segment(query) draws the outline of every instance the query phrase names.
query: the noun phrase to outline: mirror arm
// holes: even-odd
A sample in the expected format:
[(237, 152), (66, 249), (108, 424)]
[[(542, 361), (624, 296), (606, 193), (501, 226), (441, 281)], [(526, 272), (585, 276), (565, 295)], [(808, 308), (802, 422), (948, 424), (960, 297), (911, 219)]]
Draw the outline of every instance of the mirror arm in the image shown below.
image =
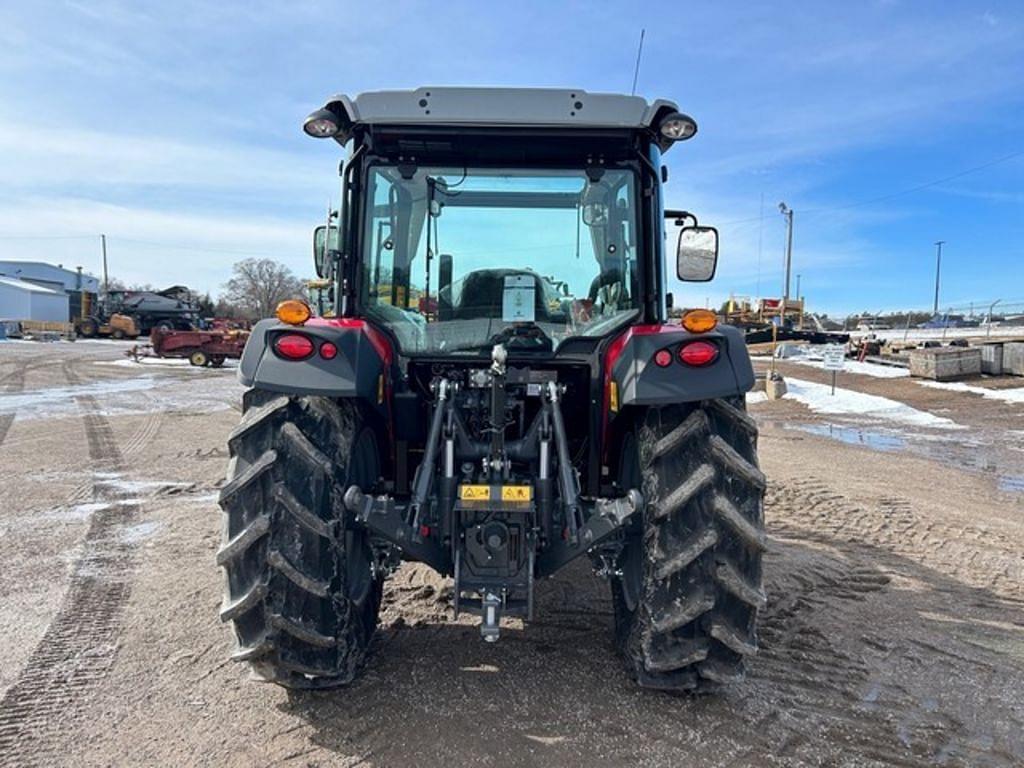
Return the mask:
[[(684, 210), (676, 209), (666, 209), (664, 212), (664, 219), (674, 219), (675, 226), (698, 226), (698, 221), (696, 215)], [(692, 224), (686, 225), (686, 219), (692, 220)]]

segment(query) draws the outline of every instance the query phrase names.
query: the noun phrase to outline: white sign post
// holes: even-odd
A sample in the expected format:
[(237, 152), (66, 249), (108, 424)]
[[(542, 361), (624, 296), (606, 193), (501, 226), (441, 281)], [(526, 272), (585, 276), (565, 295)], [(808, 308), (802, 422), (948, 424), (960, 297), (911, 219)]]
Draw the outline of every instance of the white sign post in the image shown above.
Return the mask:
[(831, 395), (835, 394), (836, 379), (838, 372), (844, 370), (845, 360), (845, 346), (837, 344), (830, 344), (825, 347), (823, 361), (823, 368), (832, 372), (831, 391)]

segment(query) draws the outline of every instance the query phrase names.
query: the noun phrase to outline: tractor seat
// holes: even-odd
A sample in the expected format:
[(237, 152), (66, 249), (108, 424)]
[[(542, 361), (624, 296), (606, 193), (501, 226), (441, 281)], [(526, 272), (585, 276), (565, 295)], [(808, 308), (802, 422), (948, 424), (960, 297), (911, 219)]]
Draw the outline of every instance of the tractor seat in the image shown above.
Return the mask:
[(480, 270), (471, 273), (464, 278), (459, 304), (453, 308), (454, 319), (501, 319), (503, 312), (503, 301), (505, 277), (521, 275), (533, 277), (535, 284), (535, 321), (544, 322), (549, 320), (547, 308), (545, 304), (543, 288), (540, 278), (533, 273), (520, 270), (502, 269), (500, 270)]

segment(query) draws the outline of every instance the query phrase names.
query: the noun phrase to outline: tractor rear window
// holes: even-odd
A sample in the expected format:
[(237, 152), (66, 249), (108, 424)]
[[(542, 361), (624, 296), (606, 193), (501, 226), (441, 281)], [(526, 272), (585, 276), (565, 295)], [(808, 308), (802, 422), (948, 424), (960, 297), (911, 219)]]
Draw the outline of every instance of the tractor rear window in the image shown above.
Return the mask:
[(401, 167), (377, 165), (369, 170), (362, 267), (362, 300), (368, 315), (392, 328), (405, 353), (474, 353), (501, 341), (508, 346), (555, 348), (565, 337), (603, 335), (633, 316), (639, 306), (637, 278), (637, 210), (634, 172), (609, 169), (594, 180), (581, 169), (564, 170), (480, 169), (457, 167)]

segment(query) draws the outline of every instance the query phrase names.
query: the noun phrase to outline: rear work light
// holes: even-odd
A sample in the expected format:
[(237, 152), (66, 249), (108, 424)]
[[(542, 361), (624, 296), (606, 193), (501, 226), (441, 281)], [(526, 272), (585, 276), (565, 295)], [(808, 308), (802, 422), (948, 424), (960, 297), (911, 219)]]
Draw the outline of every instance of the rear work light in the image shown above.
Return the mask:
[(684, 364), (698, 367), (707, 365), (715, 361), (719, 354), (719, 349), (717, 345), (713, 343), (705, 341), (693, 341), (682, 346), (679, 351), (679, 358)]
[(291, 360), (301, 360), (307, 358), (313, 354), (314, 350), (314, 345), (309, 337), (295, 333), (290, 333), (278, 337), (274, 343), (274, 348), (277, 354), (282, 357)]

